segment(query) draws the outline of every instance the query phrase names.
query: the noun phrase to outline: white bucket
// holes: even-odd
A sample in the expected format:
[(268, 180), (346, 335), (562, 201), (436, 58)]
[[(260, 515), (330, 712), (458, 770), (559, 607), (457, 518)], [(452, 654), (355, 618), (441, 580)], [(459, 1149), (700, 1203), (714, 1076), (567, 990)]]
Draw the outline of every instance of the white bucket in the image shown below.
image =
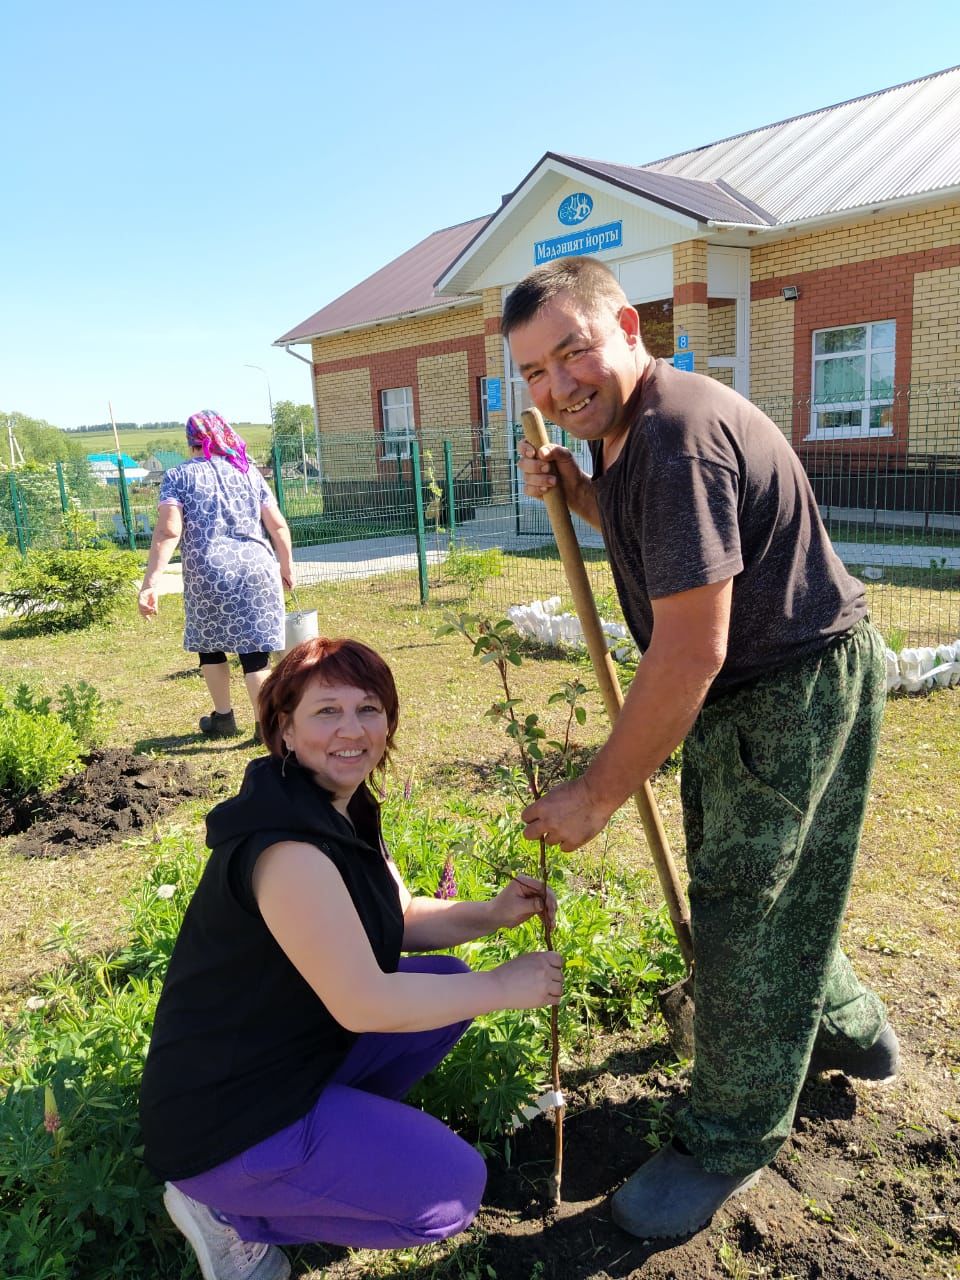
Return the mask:
[(285, 618), (285, 646), (282, 654), (288, 653), (293, 648), (304, 641), (319, 637), (318, 610), (300, 610), (286, 613)]

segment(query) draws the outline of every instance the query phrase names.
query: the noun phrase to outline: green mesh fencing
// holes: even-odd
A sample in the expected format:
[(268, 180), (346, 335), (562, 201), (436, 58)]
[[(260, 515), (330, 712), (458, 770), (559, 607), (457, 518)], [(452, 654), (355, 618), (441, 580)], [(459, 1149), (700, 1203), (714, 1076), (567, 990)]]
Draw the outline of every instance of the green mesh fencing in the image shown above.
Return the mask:
[[(497, 437), (471, 425), (423, 429), (412, 439), (313, 433), (282, 441), (254, 459), (278, 500), (292, 531), (300, 583), (364, 581), (366, 588), (397, 602), (429, 601), (490, 612), (555, 596), (572, 607), (543, 504), (522, 496), (515, 464), (519, 427)], [(960, 388), (953, 386), (893, 391), (881, 405), (842, 407), (797, 398), (756, 401), (794, 442), (840, 557), (866, 583), (872, 615), (893, 646), (949, 642), (960, 636)], [(101, 536), (125, 547), (147, 548), (155, 521), (159, 483), (100, 483), (81, 461), (58, 466), (32, 466), (8, 472), (0, 492), (0, 529), (9, 544), (20, 547), (69, 545), (60, 517), (72, 505), (94, 518)], [(613, 621), (621, 617), (599, 534), (581, 522), (574, 521), (602, 616)]]

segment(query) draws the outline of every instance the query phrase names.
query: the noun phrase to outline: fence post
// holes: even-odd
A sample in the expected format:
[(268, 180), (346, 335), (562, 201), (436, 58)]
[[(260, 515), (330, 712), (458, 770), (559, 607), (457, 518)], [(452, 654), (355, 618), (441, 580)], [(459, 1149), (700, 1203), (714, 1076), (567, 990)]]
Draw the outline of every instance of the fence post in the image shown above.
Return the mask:
[(521, 495), (521, 474), (519, 470), (517, 459), (517, 449), (520, 438), (521, 429), (519, 423), (514, 423), (512, 427), (513, 436), (512, 447), (509, 458), (511, 477), (511, 488), (514, 505), (514, 516), (515, 534), (518, 538), (521, 533), (521, 513), (520, 509)]
[(411, 441), (411, 472), (413, 488), (420, 600), (420, 604), (426, 604), (428, 597), (428, 586), (425, 519), (422, 489), (420, 446), (418, 441)]
[(119, 492), (121, 517), (126, 529), (128, 546), (130, 550), (136, 550), (136, 540), (127, 487), (123, 462), (119, 452), (117, 456), (118, 476), (118, 488)]
[(58, 460), (56, 466), (62, 513), (67, 514), (69, 510), (69, 503), (66, 491), (62, 462)]
[(448, 545), (452, 546), (455, 540), (456, 520), (455, 492), (452, 457), (452, 447), (449, 440), (444, 440), (443, 445), (445, 480), (448, 497)]
[[(62, 461), (56, 460), (56, 469), (62, 513), (65, 517), (69, 510), (69, 504), (67, 496), (63, 472)], [(74, 539), (72, 534), (68, 534), (69, 545), (74, 545)]]
[(27, 546), (27, 541), (23, 523), (19, 492), (15, 477), (12, 470), (9, 474), (9, 483), (10, 497), (18, 548), (22, 557), (26, 554)]
[(285, 496), (283, 487), (281, 458), (279, 446), (275, 443), (272, 448), (272, 461), (277, 502), (281, 513), (286, 520), (287, 518), (286, 511)]

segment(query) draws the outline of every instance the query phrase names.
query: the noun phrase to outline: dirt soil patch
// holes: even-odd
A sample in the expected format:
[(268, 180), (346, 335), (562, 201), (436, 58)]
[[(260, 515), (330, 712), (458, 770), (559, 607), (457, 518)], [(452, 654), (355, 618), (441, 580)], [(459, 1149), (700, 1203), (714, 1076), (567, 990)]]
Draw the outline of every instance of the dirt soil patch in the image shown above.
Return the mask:
[[(468, 1237), (460, 1237), (462, 1269), (418, 1268), (403, 1275), (472, 1277), (476, 1280), (839, 1280), (914, 1280), (960, 1276), (960, 1190), (956, 1178), (960, 1155), (960, 1114), (943, 1100), (957, 1097), (956, 1080), (902, 1039), (903, 1071), (897, 1083), (872, 1088), (835, 1073), (810, 1078), (802, 1091), (792, 1135), (755, 1187), (720, 1210), (706, 1228), (685, 1240), (641, 1241), (620, 1230), (610, 1219), (609, 1196), (668, 1137), (671, 1115), (681, 1105), (688, 1082), (663, 1045), (631, 1049), (612, 1038), (592, 1065), (568, 1072), (563, 1085), (568, 1104), (564, 1129), (563, 1203), (557, 1211), (546, 1203), (546, 1183), (554, 1162), (553, 1121), (540, 1117), (514, 1135), (508, 1161), (499, 1153), (488, 1158), (488, 1183), (472, 1235), (481, 1248), (473, 1262)], [(318, 1247), (299, 1251), (293, 1275), (353, 1280), (364, 1274), (398, 1276), (392, 1269), (363, 1273), (348, 1253)]]
[(920, 1276), (949, 1276), (960, 1254), (960, 1198), (955, 1178), (960, 1152), (960, 1131), (942, 1116), (930, 1123), (905, 1123), (898, 1086), (871, 1093), (838, 1074), (811, 1080), (803, 1090), (793, 1135), (756, 1186), (719, 1212), (707, 1229), (685, 1241), (641, 1242), (618, 1230), (609, 1217), (608, 1195), (654, 1151), (646, 1138), (662, 1128), (658, 1105), (672, 1111), (680, 1102), (684, 1082), (652, 1070), (632, 1076), (630, 1060), (612, 1060), (603, 1073), (572, 1089), (566, 1135), (564, 1202), (559, 1212), (547, 1212), (542, 1200), (543, 1181), (553, 1164), (551, 1123), (538, 1119), (518, 1144), (511, 1166), (494, 1162), (480, 1224), (487, 1237), (485, 1255), (499, 1280), (642, 1276), (647, 1280), (712, 1280), (716, 1277), (823, 1277), (832, 1280), (916, 1280)]
[(59, 858), (68, 854), (83, 854), (101, 844), (146, 828), (183, 800), (208, 794), (208, 784), (197, 779), (184, 762), (161, 759), (124, 749), (104, 749), (89, 754), (83, 771), (67, 779), (52, 793), (15, 800), (0, 793), (0, 836), (18, 835), (7, 847), (10, 851), (24, 857)]

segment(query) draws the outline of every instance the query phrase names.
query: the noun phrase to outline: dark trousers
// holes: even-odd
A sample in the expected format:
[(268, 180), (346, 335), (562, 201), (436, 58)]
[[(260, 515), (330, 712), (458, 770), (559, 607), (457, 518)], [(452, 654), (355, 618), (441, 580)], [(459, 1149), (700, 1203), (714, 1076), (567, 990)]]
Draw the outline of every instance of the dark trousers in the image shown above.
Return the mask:
[(845, 1039), (865, 1049), (875, 1042), (887, 1018), (881, 1001), (860, 983), (838, 942), (858, 848), (885, 697), (884, 647), (878, 632), (865, 620), (847, 636), (812, 658), (759, 679), (703, 708), (685, 743), (681, 785), (687, 852), (696, 976), (695, 1054), (689, 1104), (677, 1117), (676, 1133), (705, 1167), (716, 1172), (743, 1173), (770, 1162), (788, 1135), (815, 1039)]

